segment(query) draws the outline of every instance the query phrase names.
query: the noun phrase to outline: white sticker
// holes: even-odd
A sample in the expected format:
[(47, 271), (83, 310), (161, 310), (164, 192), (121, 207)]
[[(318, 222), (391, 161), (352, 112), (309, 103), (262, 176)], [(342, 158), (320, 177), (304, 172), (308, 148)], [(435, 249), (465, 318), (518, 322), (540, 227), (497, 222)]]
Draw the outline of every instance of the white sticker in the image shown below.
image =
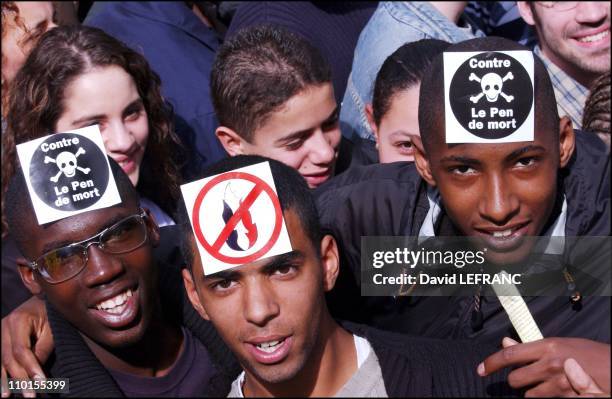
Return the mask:
[(107, 157), (99, 129), (96, 125), (75, 130), (54, 134), (30, 141), (16, 146), (19, 159), (26, 181), (33, 206), (39, 225), (55, 221), (81, 213), (118, 204), (121, 200)]
[(458, 52), (443, 52), (444, 71), (445, 115), (446, 143), (495, 143), (533, 141), (534, 137), (534, 67), (533, 52), (524, 50), (512, 51)]
[(263, 162), (182, 185), (181, 189), (201, 259), (204, 274), (208, 275), (237, 266), (254, 262), (258, 260), (293, 251), (285, 223), (270, 167), (268, 162)]

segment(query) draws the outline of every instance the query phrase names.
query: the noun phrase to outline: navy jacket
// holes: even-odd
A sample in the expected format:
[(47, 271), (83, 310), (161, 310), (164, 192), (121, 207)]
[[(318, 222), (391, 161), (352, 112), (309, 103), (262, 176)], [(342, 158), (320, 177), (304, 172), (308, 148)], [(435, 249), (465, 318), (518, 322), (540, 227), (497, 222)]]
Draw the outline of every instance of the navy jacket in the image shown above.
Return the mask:
[[(417, 236), (429, 209), (425, 182), (421, 179), (412, 163), (398, 162), (351, 168), (323, 185), (315, 191), (322, 227), (336, 237), (341, 255), (342, 266), (339, 281), (329, 297), (330, 307), (337, 317), (368, 324), (384, 329), (439, 338), (472, 338), (500, 342), (504, 336), (516, 336), (497, 298), (482, 297), (483, 324), (481, 328), (472, 328), (470, 317), (475, 305), (473, 297), (423, 297), (419, 298), (397, 297), (361, 297), (359, 287), (361, 268), (361, 236)], [(610, 158), (600, 140), (594, 135), (576, 132), (576, 150), (568, 166), (559, 174), (559, 191), (566, 196), (568, 206), (565, 230), (566, 236), (610, 236)], [(584, 297), (580, 306), (571, 306), (567, 297), (526, 297), (526, 301), (544, 336), (576, 336), (610, 343), (610, 297)], [(447, 228), (440, 235), (454, 235), (452, 227), (443, 211), (439, 228)]]
[(220, 42), (216, 33), (205, 25), (183, 2), (95, 2), (83, 24), (100, 28), (109, 34), (122, 41), (145, 57), (154, 71), (160, 76), (162, 83), (162, 95), (174, 108), (176, 123), (176, 131), (188, 151), (194, 156), (187, 161), (183, 174), (186, 179), (197, 176), (204, 167), (224, 157), (226, 153), (214, 134), (218, 124), (214, 111), (210, 94), (209, 81), (213, 60)]

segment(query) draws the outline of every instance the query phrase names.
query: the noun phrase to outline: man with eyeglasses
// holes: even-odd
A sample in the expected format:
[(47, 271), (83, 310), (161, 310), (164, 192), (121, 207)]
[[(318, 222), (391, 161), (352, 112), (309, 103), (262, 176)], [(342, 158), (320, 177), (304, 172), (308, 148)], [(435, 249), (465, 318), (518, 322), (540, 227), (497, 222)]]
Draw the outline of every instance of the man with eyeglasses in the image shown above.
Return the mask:
[[(32, 294), (45, 299), (47, 314), (55, 346), (53, 354), (43, 367), (46, 377), (68, 378), (70, 395), (137, 396), (181, 396), (222, 395), (228, 392), (232, 376), (225, 376), (225, 366), (232, 361), (221, 360), (223, 347), (211, 325), (197, 320), (189, 325), (182, 321), (180, 311), (183, 305), (175, 300), (182, 291), (180, 273), (167, 265), (157, 265), (153, 251), (160, 241), (159, 229), (149, 211), (140, 208), (138, 195), (129, 179), (117, 164), (109, 160), (122, 200), (118, 205), (77, 214), (42, 226), (37, 223), (22, 173), (16, 173), (6, 193), (8, 224), (24, 257), (17, 261), (21, 278)], [(10, 375), (14, 378), (24, 378), (28, 375)]]
[(517, 2), (520, 14), (526, 22), (535, 27), (539, 42), (533, 51), (544, 61), (554, 86), (560, 116), (566, 115), (570, 117), (575, 128), (581, 129), (584, 104), (593, 81), (600, 75), (610, 70), (610, 2), (598, 2), (564, 1), (560, 2), (546, 1)]

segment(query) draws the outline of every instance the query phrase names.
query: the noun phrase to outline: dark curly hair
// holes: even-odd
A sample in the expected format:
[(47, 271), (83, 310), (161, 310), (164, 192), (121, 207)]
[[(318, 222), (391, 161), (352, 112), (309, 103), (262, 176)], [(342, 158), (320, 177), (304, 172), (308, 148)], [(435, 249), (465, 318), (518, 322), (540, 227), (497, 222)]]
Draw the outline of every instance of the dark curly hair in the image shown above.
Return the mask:
[[(84, 26), (64, 26), (52, 30), (44, 34), (11, 84), (9, 96), (9, 113), (7, 119), (7, 130), (2, 138), (2, 194), (6, 192), (6, 186), (15, 171), (17, 145), (55, 132), (56, 123), (64, 111), (65, 90), (77, 77), (96, 67), (115, 65), (124, 69), (133, 79), (148, 115), (149, 135), (141, 169), (141, 175), (137, 188), (140, 194), (154, 201), (168, 213), (174, 214), (179, 194), (180, 180), (177, 163), (181, 149), (179, 140), (173, 130), (172, 111), (164, 102), (160, 90), (160, 78), (151, 68), (144, 57), (100, 29)], [(2, 218), (3, 236), (8, 234), (3, 199), (2, 204)]]
[(610, 92), (611, 84), (609, 71), (596, 79), (593, 83), (588, 97), (585, 103), (582, 126), (583, 130), (599, 134), (602, 139), (610, 146)]

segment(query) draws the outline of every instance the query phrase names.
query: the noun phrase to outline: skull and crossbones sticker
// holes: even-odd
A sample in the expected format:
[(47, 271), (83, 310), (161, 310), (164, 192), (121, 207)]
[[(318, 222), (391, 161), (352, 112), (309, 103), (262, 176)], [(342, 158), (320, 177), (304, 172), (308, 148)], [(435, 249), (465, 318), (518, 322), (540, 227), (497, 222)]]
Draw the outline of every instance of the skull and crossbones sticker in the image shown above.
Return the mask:
[(481, 85), (482, 92), (469, 98), (474, 103), (478, 103), (483, 96), (490, 102), (496, 102), (499, 96), (502, 96), (508, 103), (514, 100), (514, 96), (505, 94), (502, 90), (503, 84), (506, 80), (512, 80), (514, 77), (512, 72), (508, 72), (503, 78), (496, 73), (491, 72), (484, 75), (481, 80), (475, 73), (471, 73), (469, 77), (469, 81), (478, 81)]
[(57, 158), (54, 159), (47, 155), (45, 156), (44, 163), (55, 163), (59, 169), (59, 170), (55, 176), (50, 177), (50, 181), (57, 183), (62, 173), (67, 177), (71, 177), (75, 176), (77, 170), (78, 170), (85, 174), (89, 174), (91, 170), (90, 168), (85, 168), (79, 167), (77, 163), (77, 159), (81, 154), (85, 154), (87, 152), (80, 146), (76, 153), (73, 153), (69, 151), (64, 151), (58, 154)]
[(446, 143), (472, 143), (526, 141), (533, 141), (533, 52), (525, 50), (506, 51), (457, 52), (449, 51), (443, 53), (444, 72)]
[(111, 206), (122, 202), (112, 173), (98, 126), (90, 126), (69, 132), (57, 133), (17, 145), (19, 159), (28, 188), (28, 192), (40, 225), (90, 210)]

